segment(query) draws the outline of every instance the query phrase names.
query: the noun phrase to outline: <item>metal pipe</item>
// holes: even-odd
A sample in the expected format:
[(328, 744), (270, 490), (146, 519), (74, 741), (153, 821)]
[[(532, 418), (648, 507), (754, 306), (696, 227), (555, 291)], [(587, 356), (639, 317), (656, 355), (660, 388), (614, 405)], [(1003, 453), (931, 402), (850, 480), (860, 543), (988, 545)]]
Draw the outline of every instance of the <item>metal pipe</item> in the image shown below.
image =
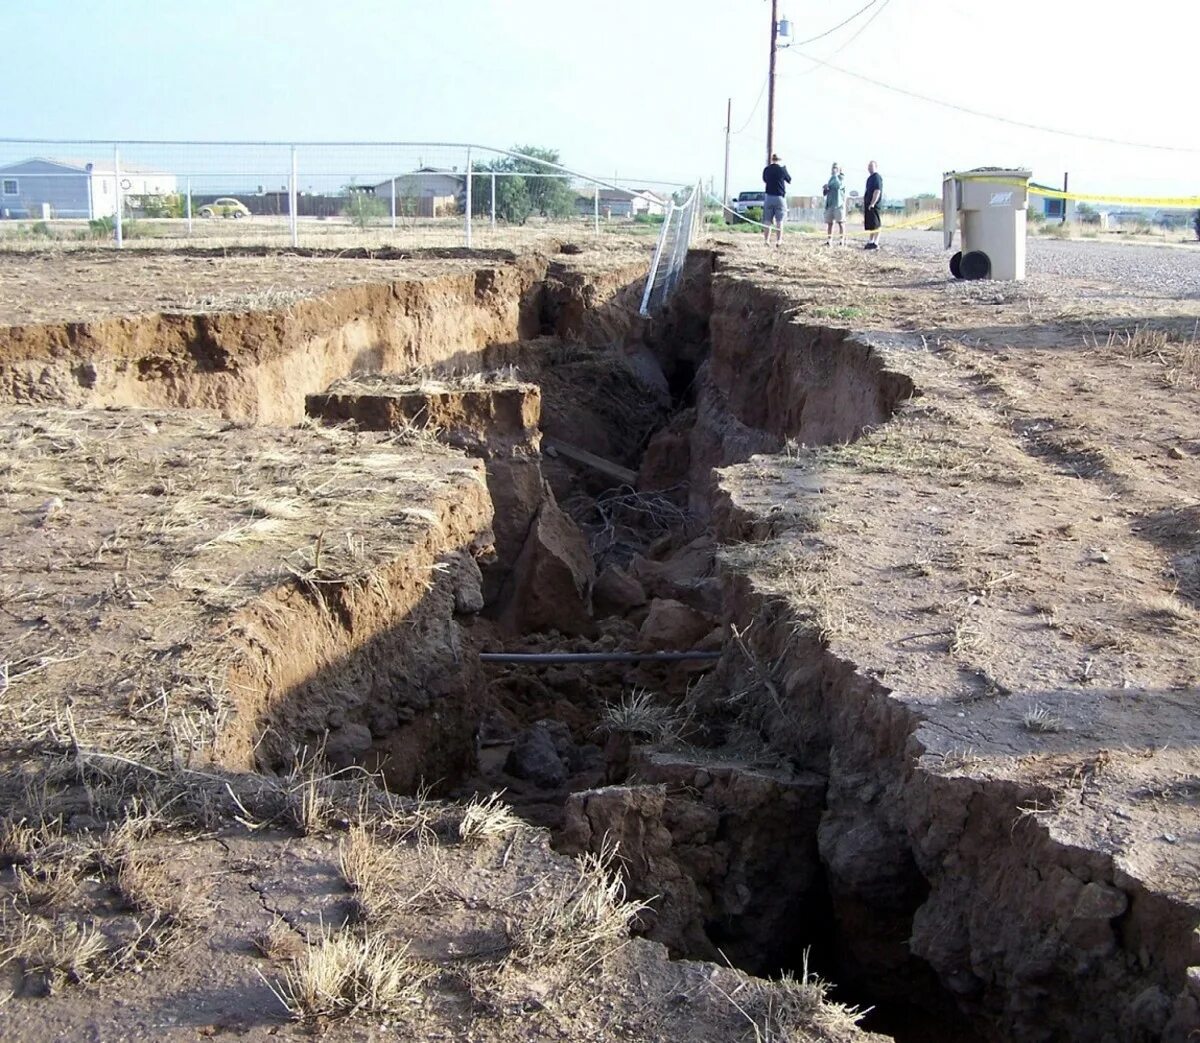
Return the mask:
[(466, 157), (465, 219), (465, 245), (469, 250), (472, 246), (472, 209), (473, 203), (472, 182), (473, 178), (471, 150), (468, 146)]
[(123, 246), (123, 212), (124, 202), (121, 184), (121, 175), (120, 152), (119, 147), (114, 147), (114, 196), (116, 209), (114, 227), (116, 248), (120, 250)]
[(695, 650), (680, 652), (599, 652), (563, 653), (479, 653), (480, 662), (543, 664), (586, 662), (670, 662), (690, 660), (716, 660), (723, 654), (718, 651), (704, 651)]
[(298, 247), (298, 223), (297, 219), (298, 181), (297, 147), (293, 145), (290, 152), (291, 164), (289, 179), (289, 215), (291, 239), (292, 248)]

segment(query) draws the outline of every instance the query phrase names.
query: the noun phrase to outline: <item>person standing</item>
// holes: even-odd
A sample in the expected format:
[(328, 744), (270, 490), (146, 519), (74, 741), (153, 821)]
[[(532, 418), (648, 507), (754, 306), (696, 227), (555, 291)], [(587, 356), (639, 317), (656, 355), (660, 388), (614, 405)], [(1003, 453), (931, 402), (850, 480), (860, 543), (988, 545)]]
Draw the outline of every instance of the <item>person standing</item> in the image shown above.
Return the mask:
[(864, 248), (868, 250), (879, 250), (878, 238), (881, 226), (880, 207), (882, 199), (883, 178), (878, 172), (878, 163), (873, 160), (868, 163), (868, 175), (864, 195), (864, 226), (868, 234), (868, 240)]
[(823, 194), (825, 198), (825, 217), (827, 224), (827, 239), (826, 246), (833, 246), (833, 224), (837, 222), (841, 246), (845, 246), (845, 213), (846, 191), (843, 174), (839, 165), (835, 162), (832, 166), (830, 178), (823, 188)]
[(779, 247), (782, 236), (782, 226), (786, 213), (786, 185), (791, 182), (791, 178), (779, 155), (772, 153), (769, 164), (763, 170), (763, 178), (765, 189), (765, 198), (763, 210), (764, 240), (766, 244), (770, 245), (772, 225), (775, 225), (776, 235), (775, 245)]

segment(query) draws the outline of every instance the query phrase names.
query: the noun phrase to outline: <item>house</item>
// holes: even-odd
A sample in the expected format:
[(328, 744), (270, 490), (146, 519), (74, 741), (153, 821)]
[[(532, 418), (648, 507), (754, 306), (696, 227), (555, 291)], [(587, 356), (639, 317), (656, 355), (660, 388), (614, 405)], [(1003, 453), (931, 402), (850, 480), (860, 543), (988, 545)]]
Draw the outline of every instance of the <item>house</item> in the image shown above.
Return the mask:
[[(94, 163), (79, 160), (33, 158), (0, 167), (0, 218), (96, 218), (116, 215), (118, 186), (112, 162)], [(167, 195), (177, 192), (174, 174), (121, 164), (119, 189), (122, 196)]]
[[(601, 216), (608, 217), (631, 217), (642, 214), (657, 216), (664, 216), (669, 200), (648, 189), (639, 189), (627, 190), (600, 187), (598, 203)], [(594, 190), (580, 193), (577, 197), (577, 211), (582, 214), (591, 214), (596, 204), (596, 195)]]
[(408, 216), (423, 217), (432, 217), (459, 212), (459, 201), (465, 196), (465, 176), (453, 170), (426, 166), (367, 187), (377, 197), (390, 199), (394, 181), (397, 213)]

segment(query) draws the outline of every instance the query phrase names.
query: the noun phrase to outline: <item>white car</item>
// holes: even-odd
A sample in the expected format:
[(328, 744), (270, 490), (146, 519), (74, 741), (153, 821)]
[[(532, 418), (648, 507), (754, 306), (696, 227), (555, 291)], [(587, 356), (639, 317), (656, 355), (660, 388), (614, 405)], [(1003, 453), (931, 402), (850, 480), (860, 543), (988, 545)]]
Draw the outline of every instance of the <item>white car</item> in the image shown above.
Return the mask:
[(740, 193), (732, 202), (731, 208), (737, 215), (745, 215), (748, 210), (752, 208), (762, 209), (765, 204), (765, 191), (746, 191)]

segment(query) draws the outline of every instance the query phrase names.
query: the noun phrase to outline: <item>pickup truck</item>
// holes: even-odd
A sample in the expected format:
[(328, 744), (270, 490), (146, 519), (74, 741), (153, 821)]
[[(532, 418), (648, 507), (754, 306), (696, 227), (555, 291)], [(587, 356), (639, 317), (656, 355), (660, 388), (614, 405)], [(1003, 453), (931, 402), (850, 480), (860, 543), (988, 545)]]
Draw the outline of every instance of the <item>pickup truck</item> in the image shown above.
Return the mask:
[(731, 208), (737, 215), (744, 215), (751, 207), (762, 209), (765, 202), (765, 191), (743, 191), (732, 201)]

